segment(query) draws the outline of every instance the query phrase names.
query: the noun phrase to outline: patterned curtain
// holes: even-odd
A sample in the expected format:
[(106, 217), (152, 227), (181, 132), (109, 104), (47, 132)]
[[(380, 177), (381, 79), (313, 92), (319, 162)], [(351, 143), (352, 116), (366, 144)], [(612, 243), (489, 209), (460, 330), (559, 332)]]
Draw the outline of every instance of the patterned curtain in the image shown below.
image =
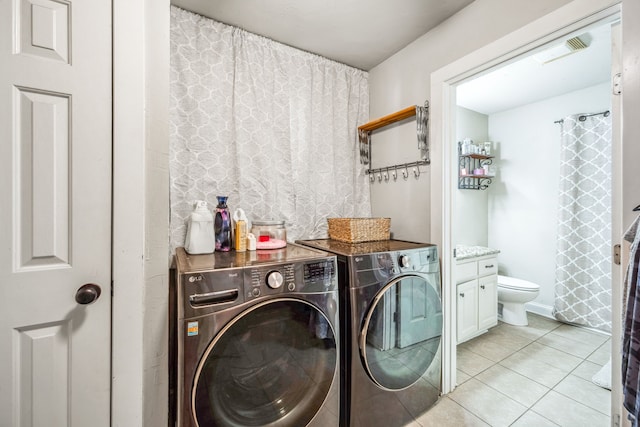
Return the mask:
[(369, 186), (364, 167), (359, 161), (357, 143), (357, 126), (368, 121), (368, 74), (363, 71), (293, 48), (172, 6), (171, 13), (170, 156), (171, 248), (184, 245), (186, 222), (196, 200), (206, 200), (214, 208), (217, 195), (228, 196), (229, 209), (243, 208), (250, 220), (285, 220), (288, 239), (326, 237), (326, 217), (362, 217), (371, 215)]
[(554, 314), (559, 320), (591, 327), (610, 332), (611, 328), (611, 157), (611, 117), (607, 114), (573, 115), (563, 119), (561, 126), (561, 154), (559, 216)]

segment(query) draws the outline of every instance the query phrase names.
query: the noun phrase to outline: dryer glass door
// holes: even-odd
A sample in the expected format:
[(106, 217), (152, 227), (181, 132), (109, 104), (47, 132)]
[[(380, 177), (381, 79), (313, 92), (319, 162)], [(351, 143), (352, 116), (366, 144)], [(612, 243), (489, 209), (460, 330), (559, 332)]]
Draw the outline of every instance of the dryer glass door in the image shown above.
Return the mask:
[(337, 357), (335, 335), (330, 323), (322, 312), (309, 303), (294, 299), (277, 299), (267, 301), (243, 312), (226, 325), (210, 344), (198, 367), (192, 392), (192, 411), (199, 426), (255, 426), (306, 425), (319, 410), (326, 398), (337, 370)]
[(411, 386), (422, 378), (438, 389), (440, 381), (440, 345), (442, 330), (442, 311), (438, 272), (423, 275), (409, 274), (396, 278), (383, 287), (373, 299), (366, 313), (359, 339), (359, 348), (366, 371), (372, 380), (379, 386), (388, 390), (401, 390)]

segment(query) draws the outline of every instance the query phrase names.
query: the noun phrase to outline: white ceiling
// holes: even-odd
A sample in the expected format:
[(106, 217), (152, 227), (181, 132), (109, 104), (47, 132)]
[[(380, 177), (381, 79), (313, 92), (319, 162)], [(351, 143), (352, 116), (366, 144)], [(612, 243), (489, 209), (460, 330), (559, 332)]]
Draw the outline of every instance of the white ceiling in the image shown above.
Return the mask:
[[(457, 91), (457, 105), (488, 115), (557, 96), (601, 83), (609, 81), (611, 73), (611, 23), (576, 34), (590, 46), (585, 49), (543, 65), (534, 59), (535, 52), (510, 64), (458, 86)], [(564, 43), (565, 39), (547, 45), (548, 48)]]
[[(170, 0), (174, 5), (269, 38), (299, 49), (314, 53), (363, 70), (370, 70), (472, 2), (474, 0), (406, 0), (395, 2), (386, 0), (182, 0)], [(460, 85), (457, 92), (458, 105), (485, 114), (491, 114), (598, 84), (610, 80), (611, 59), (610, 23), (578, 34), (589, 45), (586, 49), (542, 66), (530, 55)], [(561, 39), (549, 47), (565, 42)]]
[(254, 0), (171, 0), (172, 4), (219, 21), (309, 52), (317, 54), (363, 70), (369, 70), (394, 54), (472, 2), (474, 0), (404, 0), (400, 1), (378, 0), (280, 0), (276, 1)]

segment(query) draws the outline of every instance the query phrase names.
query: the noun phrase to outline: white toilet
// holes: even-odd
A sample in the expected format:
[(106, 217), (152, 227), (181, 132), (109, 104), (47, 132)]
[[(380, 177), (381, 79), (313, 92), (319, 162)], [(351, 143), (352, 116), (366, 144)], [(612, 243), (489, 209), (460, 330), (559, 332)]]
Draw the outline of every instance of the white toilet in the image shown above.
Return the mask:
[(533, 300), (538, 296), (540, 287), (536, 284), (528, 281), (501, 275), (498, 275), (498, 284), (497, 288), (498, 300), (498, 318), (504, 322), (512, 325), (523, 326), (528, 325), (527, 315), (524, 304)]

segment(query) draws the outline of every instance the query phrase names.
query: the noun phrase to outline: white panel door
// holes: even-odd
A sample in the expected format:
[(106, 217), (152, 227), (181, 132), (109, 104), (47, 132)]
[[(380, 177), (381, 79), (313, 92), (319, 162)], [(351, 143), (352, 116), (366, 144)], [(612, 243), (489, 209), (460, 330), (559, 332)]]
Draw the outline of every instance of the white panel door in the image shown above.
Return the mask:
[[(93, 426), (108, 426), (110, 421), (111, 199), (111, 4), (109, 0), (0, 0), (0, 206), (0, 413), (0, 426)], [(78, 289), (89, 282), (101, 287), (101, 294), (94, 302), (87, 304), (96, 293), (96, 286), (77, 296)]]

